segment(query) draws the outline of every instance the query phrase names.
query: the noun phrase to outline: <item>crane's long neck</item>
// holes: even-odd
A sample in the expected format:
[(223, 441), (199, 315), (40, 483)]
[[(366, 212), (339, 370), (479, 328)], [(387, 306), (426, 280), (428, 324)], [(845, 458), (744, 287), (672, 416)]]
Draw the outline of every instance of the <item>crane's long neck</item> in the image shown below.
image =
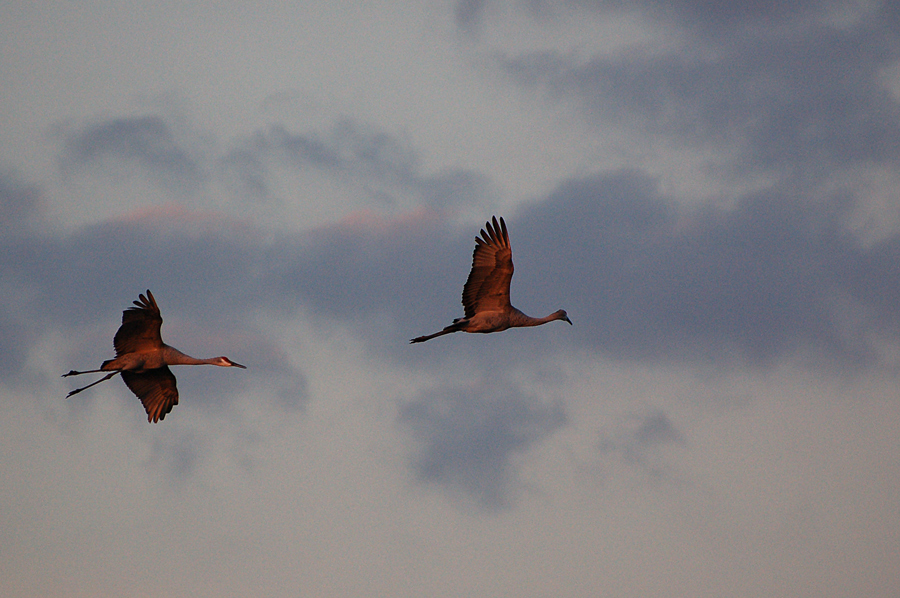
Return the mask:
[(512, 309), (514, 310), (510, 316), (510, 327), (522, 327), (537, 326), (560, 319), (564, 319), (565, 315), (558, 311), (544, 317), (538, 318), (532, 317), (527, 315), (515, 308)]
[(529, 326), (536, 326), (544, 324), (559, 319), (556, 314), (551, 314), (545, 317), (535, 318), (529, 317), (530, 322)]
[(166, 346), (164, 350), (165, 363), (168, 365), (216, 365), (216, 358), (200, 359), (187, 355), (172, 347)]

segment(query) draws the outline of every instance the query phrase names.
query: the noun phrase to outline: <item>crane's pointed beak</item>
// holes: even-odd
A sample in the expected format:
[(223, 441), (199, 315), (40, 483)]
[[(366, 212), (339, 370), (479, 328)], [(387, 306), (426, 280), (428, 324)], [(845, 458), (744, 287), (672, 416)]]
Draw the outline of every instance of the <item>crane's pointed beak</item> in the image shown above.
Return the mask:
[(232, 367), (235, 367), (243, 369), (247, 369), (246, 366), (242, 365), (232, 361), (231, 364)]
[(567, 315), (566, 317), (562, 318), (571, 325), (573, 325), (573, 324)]

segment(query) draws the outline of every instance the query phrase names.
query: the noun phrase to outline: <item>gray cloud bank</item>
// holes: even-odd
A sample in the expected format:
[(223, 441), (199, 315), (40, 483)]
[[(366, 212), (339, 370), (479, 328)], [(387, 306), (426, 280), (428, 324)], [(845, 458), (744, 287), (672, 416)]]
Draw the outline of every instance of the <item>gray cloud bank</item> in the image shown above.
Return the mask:
[(761, 363), (783, 358), (799, 349), (853, 363), (872, 357), (866, 338), (889, 322), (895, 330), (898, 312), (885, 301), (885, 290), (896, 287), (897, 278), (885, 257), (896, 254), (898, 237), (892, 236), (866, 248), (847, 228), (853, 200), (840, 194), (823, 201), (804, 201), (777, 189), (745, 196), (733, 208), (697, 207), (678, 210), (657, 193), (652, 180), (634, 173), (626, 172), (564, 183), (543, 202), (522, 214), (528, 231), (517, 247), (530, 243), (530, 251), (543, 251), (557, 267), (551, 287), (567, 289), (563, 296), (590, 317), (579, 330), (579, 340), (615, 357), (689, 359), (727, 354)]
[[(510, 331), (494, 337), (444, 338), (411, 350), (407, 338), (440, 328), (463, 311), (458, 299), (469, 268), (477, 225), (453, 225), (432, 211), (415, 212), (393, 220), (356, 219), (298, 233), (277, 232), (207, 214), (159, 214), (86, 226), (62, 237), (46, 235), (38, 225), (4, 237), (0, 265), (6, 285), (16, 289), (0, 313), (0, 354), (4, 383), (17, 384), (30, 346), (46, 332), (84, 330), (86, 326), (113, 323), (138, 292), (152, 288), (168, 316), (192, 322), (203, 336), (223, 336), (221, 352), (249, 365), (257, 376), (281, 380), (272, 391), (275, 404), (293, 410), (307, 401), (303, 372), (288, 363), (279, 346), (261, 335), (255, 322), (261, 313), (287, 320), (302, 313), (347, 322), (374, 354), (408, 364), (441, 367), (450, 358), (464, 360), (472, 378), (489, 377), (494, 369), (536, 364), (553, 352), (585, 348), (601, 357), (646, 362), (708, 363), (760, 367), (799, 357), (811, 364), (857, 368), (879, 363), (880, 343), (900, 344), (900, 313), (894, 300), (900, 290), (900, 232), (864, 242), (848, 223), (858, 199), (847, 191), (815, 198), (778, 185), (742, 196), (728, 208), (707, 204), (688, 206), (660, 192), (656, 180), (638, 171), (628, 170), (568, 179), (546, 195), (506, 215), (517, 265), (512, 301), (523, 310), (538, 316), (565, 307), (576, 324), (563, 330)], [(416, 480), (460, 490), (488, 510), (507, 507), (518, 488), (512, 459), (565, 424), (565, 408), (538, 403), (516, 381), (502, 377), (487, 393), (448, 383), (437, 386), (402, 407), (399, 422), (415, 442), (412, 463)], [(6, 177), (3, 185), (4, 227), (40, 213), (35, 189)], [(187, 387), (197, 403), (219, 409), (221, 396), (234, 394), (226, 381), (207, 375)], [(649, 420), (647, 430), (662, 430), (677, 435), (668, 420)], [(228, 349), (229, 339), (241, 339), (237, 353)]]
[[(532, 316), (566, 308), (575, 327), (508, 332), (488, 338), (453, 335), (410, 349), (408, 338), (439, 329), (463, 313), (459, 300), (480, 222), (456, 225), (441, 215), (482, 201), (492, 182), (482, 173), (452, 170), (432, 176), (421, 171), (415, 150), (396, 137), (346, 119), (325, 132), (293, 132), (278, 124), (245, 137), (214, 156), (206, 146), (191, 147), (175, 125), (153, 115), (96, 122), (65, 134), (58, 157), (66, 173), (86, 173), (106, 162), (145, 173), (162, 188), (190, 196), (217, 176), (237, 181), (242, 202), (267, 202), (279, 168), (351, 181), (386, 205), (404, 194), (410, 207), (383, 219), (362, 217), (298, 233), (260, 228), (211, 214), (165, 212), (87, 226), (58, 237), (44, 231), (40, 187), (0, 173), (0, 273), (9, 298), (0, 309), (0, 381), (20, 384), (27, 367), (27, 355), (44, 334), (112, 322), (139, 292), (151, 287), (166, 312), (212, 334), (228, 329), (254, 357), (228, 356), (283, 381), (274, 394), (287, 410), (305, 402), (303, 375), (257, 327), (259, 314), (287, 320), (305, 314), (347, 322), (374, 354), (424, 368), (464, 360), (472, 379), (491, 379), (492, 368), (534, 365), (549, 354), (575, 349), (618, 360), (763, 367), (797, 358), (810, 365), (856, 369), (881, 363), (883, 345), (900, 345), (900, 233), (890, 228), (873, 240), (859, 235), (853, 218), (868, 206), (854, 173), (862, 169), (896, 169), (900, 142), (899, 98), (879, 79), (900, 57), (897, 10), (890, 2), (840, 28), (814, 18), (833, 5), (809, 1), (788, 15), (777, 2), (743, 6), (679, 1), (666, 14), (659, 3), (646, 3), (650, 15), (684, 29), (689, 42), (677, 52), (649, 55), (638, 49), (580, 60), (549, 51), (499, 57), (499, 70), (529, 90), (579, 99), (587, 123), (611, 121), (635, 133), (717, 151), (708, 168), (737, 183), (735, 194), (715, 203), (668, 195), (657, 179), (638, 167), (561, 179), (552, 191), (506, 213), (517, 268), (512, 302)], [(401, 410), (400, 422), (419, 444), (413, 459), (417, 479), (461, 489), (488, 507), (503, 506), (516, 482), (510, 459), (565, 424), (565, 410), (538, 402), (511, 379), (501, 378), (480, 391), (445, 383), (415, 398)], [(681, 437), (664, 413), (645, 419), (632, 438), (617, 440), (623, 453)], [(488, 2), (462, 2), (456, 14), (459, 25), (473, 31), (488, 12)], [(580, 3), (597, 13), (624, 6), (613, 2)], [(769, 19), (792, 28), (761, 27)], [(707, 15), (692, 28), (689, 15)]]
[[(577, 325), (564, 338), (615, 358), (693, 361), (727, 353), (750, 362), (767, 363), (801, 350), (849, 363), (871, 363), (875, 358), (874, 333), (897, 342), (898, 314), (895, 302), (900, 281), (896, 267), (900, 235), (889, 235), (873, 243), (864, 243), (846, 226), (854, 199), (842, 193), (815, 202), (775, 189), (745, 196), (732, 208), (680, 207), (657, 191), (654, 181), (641, 173), (627, 171), (566, 181), (543, 199), (507, 217), (518, 268), (513, 283), (513, 300), (521, 309), (542, 315), (561, 307), (568, 309)], [(229, 222), (172, 222), (164, 218), (116, 222), (86, 227), (65, 238), (51, 238), (35, 233), (5, 238), (1, 263), (6, 280), (45, 300), (7, 307), (6, 320), (48, 327), (96, 321), (124, 308), (122, 299), (166, 281), (160, 299), (202, 322), (223, 311), (249, 318), (258, 309), (290, 316), (298, 307), (350, 321), (375, 350), (404, 355), (407, 337), (441, 326), (461, 313), (458, 297), (468, 269), (475, 229), (455, 229), (436, 218), (424, 217), (366, 230), (365, 225), (339, 224), (307, 233), (276, 236)], [(30, 194), (10, 193), (3, 201), (31, 203)], [(387, 317), (394, 327), (368, 326), (375, 317)]]

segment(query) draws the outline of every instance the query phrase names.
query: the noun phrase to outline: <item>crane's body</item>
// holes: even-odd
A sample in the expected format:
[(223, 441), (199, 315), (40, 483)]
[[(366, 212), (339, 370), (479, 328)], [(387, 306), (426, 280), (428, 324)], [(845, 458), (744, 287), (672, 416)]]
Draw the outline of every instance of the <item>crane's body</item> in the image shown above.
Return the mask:
[(108, 371), (112, 370), (139, 373), (161, 368), (170, 365), (230, 365), (217, 362), (223, 358), (200, 359), (189, 356), (166, 344), (156, 348), (148, 348), (140, 352), (127, 353), (110, 360), (105, 361), (101, 366), (100, 371)]
[(148, 415), (148, 422), (154, 423), (164, 419), (178, 401), (178, 394), (175, 377), (168, 368), (172, 365), (212, 365), (227, 367), (246, 368), (225, 357), (198, 359), (185, 354), (163, 342), (160, 333), (162, 320), (158, 306), (152, 294), (148, 289), (146, 296), (140, 294), (139, 301), (134, 301), (135, 306), (123, 311), (122, 324), (113, 339), (117, 357), (103, 362), (98, 370), (78, 371), (72, 370), (62, 377), (92, 373), (109, 372), (106, 376), (84, 387), (71, 391), (66, 398), (111, 378), (117, 374), (121, 374), (126, 385), (141, 401)]
[(532, 318), (510, 304), (510, 285), (514, 271), (508, 234), (504, 219), (493, 217), (493, 224), (487, 221), (485, 229), (480, 230), (481, 237), (476, 237), (472, 268), (463, 290), (462, 299), (465, 317), (455, 319), (450, 325), (435, 333), (411, 339), (411, 343), (423, 342), (439, 336), (460, 331), (475, 333), (487, 333), (498, 332), (514, 327), (538, 326), (554, 320), (561, 320), (572, 323), (563, 309), (542, 318)]

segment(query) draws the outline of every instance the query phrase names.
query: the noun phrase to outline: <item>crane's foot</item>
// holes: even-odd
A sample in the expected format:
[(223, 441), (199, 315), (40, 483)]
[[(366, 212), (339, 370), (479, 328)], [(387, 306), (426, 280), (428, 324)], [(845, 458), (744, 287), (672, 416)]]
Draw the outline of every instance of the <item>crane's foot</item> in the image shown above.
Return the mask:
[(74, 370), (71, 370), (67, 373), (62, 375), (62, 377), (67, 377), (80, 374), (78, 372)]

